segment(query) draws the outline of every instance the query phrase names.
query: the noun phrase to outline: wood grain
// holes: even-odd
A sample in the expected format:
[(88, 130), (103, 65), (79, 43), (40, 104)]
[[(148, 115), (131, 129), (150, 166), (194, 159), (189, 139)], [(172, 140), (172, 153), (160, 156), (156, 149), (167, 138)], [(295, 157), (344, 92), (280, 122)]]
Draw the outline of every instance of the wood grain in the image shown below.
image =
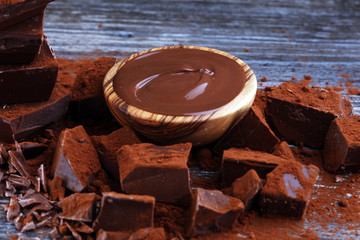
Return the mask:
[[(228, 53), (206, 47), (177, 45), (150, 49), (132, 55), (120, 61), (113, 66), (105, 77), (103, 84), (105, 99), (111, 111), (120, 123), (131, 127), (137, 132), (158, 144), (167, 145), (185, 142), (191, 142), (194, 147), (204, 146), (214, 141), (224, 134), (227, 129), (240, 117), (249, 109), (253, 102), (256, 94), (257, 80), (251, 68), (240, 59)], [(114, 88), (114, 77), (119, 70), (126, 65), (126, 63), (140, 56), (155, 52), (180, 48), (198, 50), (224, 56), (237, 63), (237, 67), (243, 70), (245, 74), (245, 84), (241, 92), (232, 100), (225, 105), (215, 110), (205, 112), (195, 115), (190, 115), (178, 116), (159, 114), (143, 110), (129, 104), (120, 97), (116, 92)]]

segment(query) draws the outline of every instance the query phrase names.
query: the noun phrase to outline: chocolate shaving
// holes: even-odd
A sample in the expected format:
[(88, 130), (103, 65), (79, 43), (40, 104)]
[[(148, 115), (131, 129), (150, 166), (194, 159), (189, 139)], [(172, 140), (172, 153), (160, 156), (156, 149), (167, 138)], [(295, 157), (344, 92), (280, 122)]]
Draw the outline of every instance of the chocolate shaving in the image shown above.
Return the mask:
[(31, 182), (28, 178), (13, 174), (11, 174), (7, 177), (7, 181), (11, 183), (13, 186), (18, 187), (29, 188), (31, 184)]
[(15, 218), (13, 222), (17, 230), (20, 231), (23, 227), (23, 223), (25, 218), (23, 214), (24, 213), (20, 213), (20, 215), (19, 215)]
[(10, 200), (10, 201), (9, 205), (7, 209), (7, 213), (6, 218), (8, 222), (16, 217), (20, 214), (20, 206), (16, 197), (14, 196), (12, 196)]
[(82, 240), (81, 235), (67, 222), (65, 222), (65, 224), (72, 234), (73, 237), (77, 240)]
[(33, 221), (29, 221), (31, 222), (26, 223), (21, 230), (21, 232), (29, 231), (32, 230), (36, 229), (36, 227)]
[(19, 198), (19, 204), (24, 208), (31, 208), (30, 211), (25, 211), (28, 209), (24, 209), (24, 213), (28, 215), (35, 211), (48, 211), (54, 207), (49, 203), (49, 202), (47, 198), (41, 194), (37, 193), (29, 193), (31, 194), (27, 194), (21, 198)]
[(45, 174), (44, 166), (45, 165), (41, 164), (38, 170), (38, 173), (40, 177), (40, 182), (43, 188), (44, 192), (48, 193), (46, 192), (48, 192), (47, 185), (47, 180)]

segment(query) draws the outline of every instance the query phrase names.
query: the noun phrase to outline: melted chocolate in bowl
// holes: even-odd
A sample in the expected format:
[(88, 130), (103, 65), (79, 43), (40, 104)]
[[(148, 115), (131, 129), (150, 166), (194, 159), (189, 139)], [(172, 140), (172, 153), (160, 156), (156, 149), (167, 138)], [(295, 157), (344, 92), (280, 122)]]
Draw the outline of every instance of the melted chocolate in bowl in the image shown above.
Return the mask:
[(215, 53), (196, 49), (176, 48), (155, 51), (141, 55), (132, 59), (120, 68), (114, 77), (113, 82), (114, 89), (117, 95), (128, 103), (140, 109), (155, 113), (169, 115), (199, 115), (213, 112), (231, 101), (240, 93), (243, 88), (246, 81), (245, 72), (236, 61), (236, 57), (232, 58)]

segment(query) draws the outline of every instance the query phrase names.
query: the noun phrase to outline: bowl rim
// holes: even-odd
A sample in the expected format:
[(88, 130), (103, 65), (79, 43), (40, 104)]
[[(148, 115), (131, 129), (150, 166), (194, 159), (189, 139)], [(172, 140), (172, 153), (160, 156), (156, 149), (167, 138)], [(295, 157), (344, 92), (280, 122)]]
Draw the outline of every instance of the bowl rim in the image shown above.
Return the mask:
[[(114, 115), (113, 108), (114, 107), (121, 112), (126, 112), (134, 118), (143, 122), (149, 124), (159, 121), (163, 124), (185, 124), (194, 121), (194, 117), (198, 122), (206, 121), (209, 119), (217, 119), (233, 113), (252, 102), (256, 93), (257, 85), (257, 80), (255, 75), (251, 68), (243, 61), (239, 58), (229, 53), (216, 49), (207, 47), (187, 45), (175, 45), (169, 46), (159, 47), (137, 52), (117, 62), (107, 73), (103, 81), (103, 90), (105, 99), (111, 111)], [(246, 79), (243, 89), (240, 92), (235, 98), (217, 109), (208, 111), (202, 114), (186, 115), (175, 115), (156, 113), (151, 112), (141, 109), (129, 104), (116, 93), (113, 86), (113, 80), (119, 69), (125, 65), (129, 61), (139, 56), (152, 52), (171, 49), (177, 49), (182, 48), (206, 51), (225, 56), (237, 62), (240, 67), (244, 70)]]

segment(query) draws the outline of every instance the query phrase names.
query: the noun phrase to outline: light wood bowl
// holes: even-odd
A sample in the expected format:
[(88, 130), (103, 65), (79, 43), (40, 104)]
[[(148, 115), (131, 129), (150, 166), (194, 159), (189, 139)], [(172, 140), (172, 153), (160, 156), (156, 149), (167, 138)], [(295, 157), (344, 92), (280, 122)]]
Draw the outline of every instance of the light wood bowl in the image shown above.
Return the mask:
[(202, 146), (213, 142), (222, 136), (237, 119), (238, 119), (249, 109), (253, 102), (256, 94), (257, 84), (256, 76), (248, 65), (238, 58), (225, 52), (210, 48), (193, 46), (181, 46), (184, 48), (201, 50), (211, 52), (225, 56), (237, 62), (240, 68), (244, 70), (246, 77), (246, 81), (243, 89), (234, 99), (222, 107), (211, 113), (201, 115), (187, 116), (180, 116), (166, 115), (149, 112), (130, 105), (118, 96), (113, 87), (113, 79), (118, 70), (128, 62), (134, 58), (147, 53), (172, 48), (178, 48), (179, 46), (164, 47), (156, 48), (133, 54), (129, 57), (122, 60), (117, 63), (112, 67), (104, 78), (103, 87), (105, 99), (114, 117), (123, 125), (129, 126), (139, 134), (147, 138), (156, 144), (163, 145), (168, 145), (183, 142), (192, 142), (193, 146)]

